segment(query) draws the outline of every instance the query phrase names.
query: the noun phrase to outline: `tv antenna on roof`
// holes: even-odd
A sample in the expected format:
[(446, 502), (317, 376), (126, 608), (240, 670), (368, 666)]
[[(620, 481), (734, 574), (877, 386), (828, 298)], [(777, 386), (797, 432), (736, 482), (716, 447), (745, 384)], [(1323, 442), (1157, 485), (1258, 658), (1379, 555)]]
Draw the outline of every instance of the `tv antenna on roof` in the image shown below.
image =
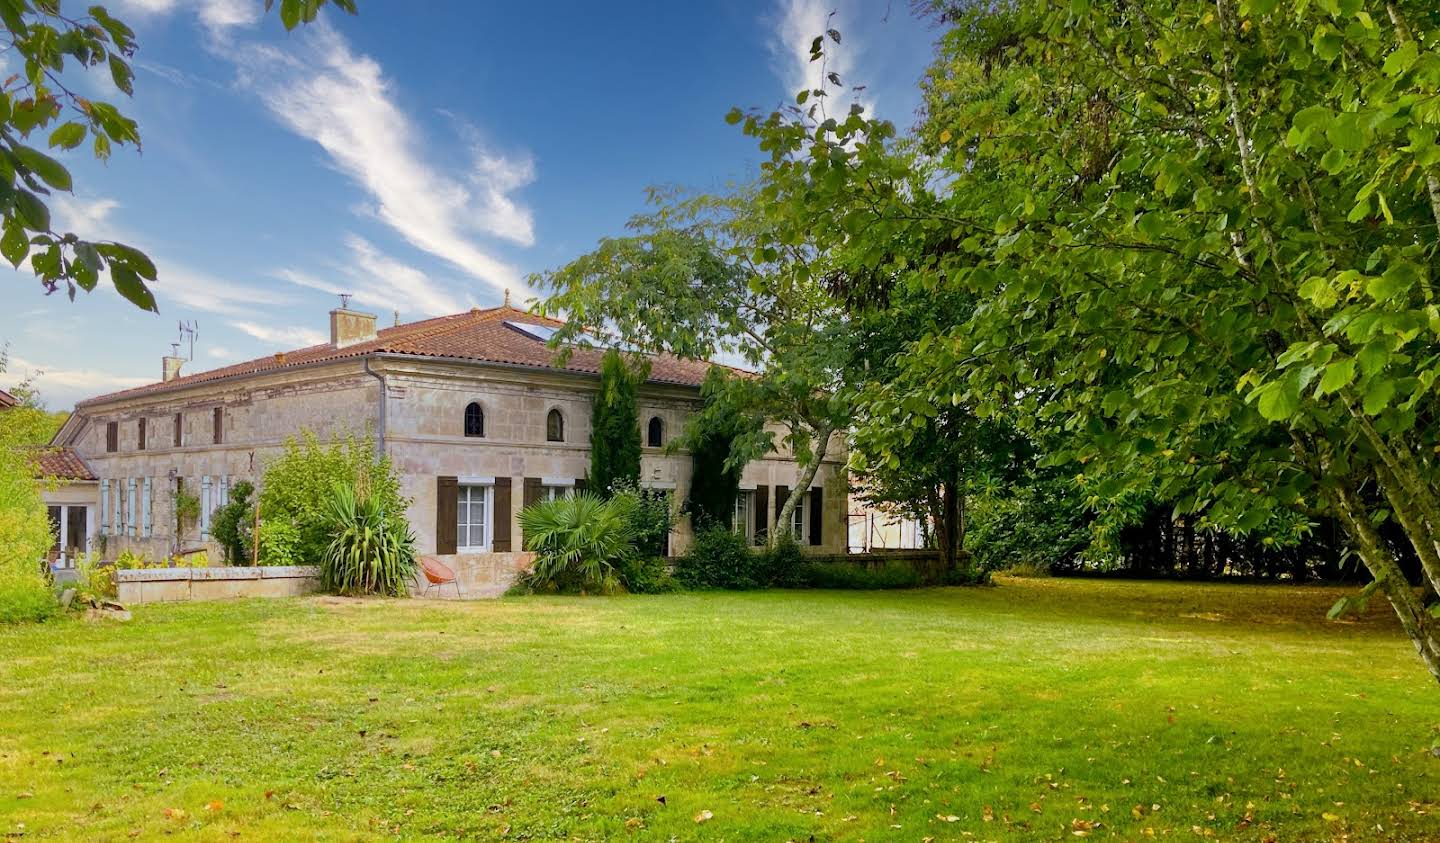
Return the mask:
[(195, 340), (198, 333), (198, 322), (194, 321), (180, 321), (178, 324), (179, 338), (177, 342), (172, 343), (173, 352), (178, 356), (178, 351), (181, 344), (185, 343), (188, 338), (189, 352), (188, 361), (193, 361)]
[(348, 310), (349, 301), (353, 294), (347, 293), (338, 293), (341, 303), (341, 310)]

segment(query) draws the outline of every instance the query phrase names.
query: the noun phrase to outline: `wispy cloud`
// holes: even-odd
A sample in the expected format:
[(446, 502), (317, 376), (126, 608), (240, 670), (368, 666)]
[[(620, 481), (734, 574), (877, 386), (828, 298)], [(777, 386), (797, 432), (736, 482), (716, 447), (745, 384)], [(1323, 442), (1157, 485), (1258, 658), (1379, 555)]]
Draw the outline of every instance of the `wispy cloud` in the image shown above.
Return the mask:
[[(852, 87), (874, 81), (863, 78), (860, 62), (865, 50), (854, 28), (846, 28), (858, 16), (852, 3), (821, 0), (778, 0), (778, 7), (772, 23), (774, 32), (769, 44), (777, 75), (785, 86), (785, 94), (790, 102), (801, 89), (812, 89), (821, 86), (822, 73), (836, 73), (843, 85), (838, 89), (826, 83), (827, 97), (820, 100), (817, 115), (822, 109), (832, 117), (844, 118), (853, 102), (864, 106), (869, 115), (876, 105), (869, 91), (855, 92)], [(816, 36), (823, 36), (830, 29), (841, 31), (843, 43), (837, 44), (826, 38), (824, 63), (811, 61), (810, 46)]]
[(348, 252), (344, 259), (331, 262), (330, 267), (336, 275), (322, 278), (299, 268), (283, 268), (276, 271), (275, 276), (296, 285), (329, 294), (348, 293), (359, 304), (385, 312), (392, 311), (431, 316), (458, 312), (475, 304), (473, 298), (462, 299), (452, 294), (428, 274), (387, 254), (366, 239), (349, 233), (344, 239)]
[(510, 157), (472, 144), (471, 161), (446, 164), (398, 102), (393, 87), (376, 60), (354, 52), (341, 35), (319, 21), (297, 39), (298, 49), (282, 51), (268, 45), (219, 41), (212, 47), (236, 63), (241, 86), (254, 92), (282, 125), (323, 148), (334, 166), (366, 191), (372, 204), (365, 211), (403, 236), (413, 246), (443, 260), (497, 289), (522, 286), (521, 273), (476, 241), (485, 235), (527, 246), (535, 242), (532, 212), (512, 195), (534, 179), (534, 163), (527, 157)]
[(328, 341), (328, 337), (319, 331), (301, 326), (284, 326), (264, 325), (248, 321), (236, 320), (228, 324), (262, 342), (288, 349), (317, 345)]
[(163, 311), (172, 306), (229, 316), (255, 315), (265, 308), (293, 303), (293, 298), (275, 290), (216, 277), (211, 273), (169, 259), (140, 242), (113, 220), (114, 212), (122, 206), (112, 198), (83, 199), (57, 193), (51, 199), (51, 209), (58, 231), (77, 231), (87, 238), (118, 240), (146, 250), (157, 265), (158, 279), (150, 284)]
[(13, 386), (34, 375), (34, 384), (43, 397), (62, 395), (72, 402), (75, 395), (85, 395), (142, 385), (151, 382), (151, 378), (125, 376), (90, 368), (68, 368), (45, 365), (41, 363), (11, 355), (8, 370), (0, 374), (0, 382), (7, 386)]

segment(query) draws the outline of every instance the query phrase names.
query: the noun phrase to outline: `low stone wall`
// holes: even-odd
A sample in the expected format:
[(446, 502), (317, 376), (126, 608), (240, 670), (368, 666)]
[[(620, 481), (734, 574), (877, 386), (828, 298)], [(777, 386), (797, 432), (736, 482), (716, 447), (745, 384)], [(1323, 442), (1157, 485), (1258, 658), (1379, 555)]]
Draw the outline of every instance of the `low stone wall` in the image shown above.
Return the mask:
[(117, 601), (123, 605), (194, 600), (214, 600), (251, 597), (281, 597), (302, 595), (318, 590), (319, 573), (317, 568), (308, 566), (259, 566), (254, 567), (174, 568), (130, 569), (115, 570)]
[(434, 557), (456, 572), (460, 587), (458, 592), (454, 585), (431, 587), (422, 574), (417, 575), (417, 585), (412, 592), (418, 596), (471, 599), (492, 598), (502, 596), (513, 583), (519, 573), (528, 569), (533, 562), (535, 554), (528, 552), (511, 552), (507, 553), (489, 553), (440, 555)]
[(938, 567), (940, 556), (937, 549), (880, 549), (867, 552), (840, 554), (818, 554), (806, 556), (807, 561), (817, 562), (849, 564), (864, 568), (879, 568), (891, 563), (901, 563), (920, 571), (933, 570)]

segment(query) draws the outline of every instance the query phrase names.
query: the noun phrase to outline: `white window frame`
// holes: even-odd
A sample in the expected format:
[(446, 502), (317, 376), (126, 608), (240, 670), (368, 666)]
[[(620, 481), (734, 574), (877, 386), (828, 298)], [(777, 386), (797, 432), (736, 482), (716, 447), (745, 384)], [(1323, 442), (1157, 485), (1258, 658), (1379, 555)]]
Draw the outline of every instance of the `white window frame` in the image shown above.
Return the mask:
[(566, 496), (574, 492), (575, 482), (574, 478), (552, 477), (541, 477), (541, 501), (552, 501)]
[[(458, 477), (457, 482), (457, 522), (456, 553), (488, 553), (493, 549), (494, 529), (494, 477)], [(460, 527), (460, 515), (463, 511), (468, 518), (471, 489), (483, 489), (484, 499), (482, 527), (484, 531), (484, 542), (480, 545), (461, 544)], [(470, 539), (470, 523), (465, 521), (465, 541)]]
[(808, 526), (806, 508), (808, 507), (811, 494), (809, 490), (793, 490), (791, 495), (800, 494), (792, 513), (791, 520), (792, 535), (796, 542), (805, 544), (808, 540), (808, 534), (805, 530)]
[[(755, 489), (741, 489), (737, 491), (735, 505), (732, 510), (732, 529), (744, 537), (749, 545), (754, 543), (754, 527)], [(738, 519), (740, 523), (734, 523)]]

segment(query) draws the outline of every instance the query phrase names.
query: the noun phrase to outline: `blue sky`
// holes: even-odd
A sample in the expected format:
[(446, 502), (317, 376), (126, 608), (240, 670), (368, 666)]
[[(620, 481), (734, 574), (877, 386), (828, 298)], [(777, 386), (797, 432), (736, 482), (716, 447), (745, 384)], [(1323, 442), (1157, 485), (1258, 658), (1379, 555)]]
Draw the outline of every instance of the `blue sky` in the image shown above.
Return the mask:
[(47, 298), (29, 272), (15, 273), (0, 320), (0, 341), (10, 344), (11, 366), (0, 387), (34, 371), (45, 402), (58, 410), (91, 395), (155, 380), (181, 319), (200, 325), (190, 373), (324, 340), (335, 291), (354, 293), (359, 307), (402, 321), (499, 303), (507, 287), (522, 301), (527, 274), (564, 264), (643, 209), (646, 185), (669, 184), (705, 189), (752, 176), (759, 157), (752, 143), (722, 119), (731, 106), (774, 108), (815, 76), (805, 50), (832, 10), (844, 38), (830, 62), (873, 112), (908, 128), (919, 103), (917, 83), (931, 54), (934, 30), (910, 16), (908, 0), (756, 0), (752, 2), (535, 4), (448, 0), (361, 0), (358, 18), (327, 11), (320, 22), (287, 35), (258, 0), (112, 0), (111, 9), (137, 31), (135, 96), (127, 101), (98, 73), (79, 79), (84, 95), (116, 101), (140, 123), (144, 151), (119, 150), (103, 165), (77, 152), (67, 157), (78, 190), (53, 198), (55, 222), (86, 237), (122, 240), (146, 250), (158, 264), (160, 316), (139, 312), (104, 287), (71, 303), (61, 293)]

